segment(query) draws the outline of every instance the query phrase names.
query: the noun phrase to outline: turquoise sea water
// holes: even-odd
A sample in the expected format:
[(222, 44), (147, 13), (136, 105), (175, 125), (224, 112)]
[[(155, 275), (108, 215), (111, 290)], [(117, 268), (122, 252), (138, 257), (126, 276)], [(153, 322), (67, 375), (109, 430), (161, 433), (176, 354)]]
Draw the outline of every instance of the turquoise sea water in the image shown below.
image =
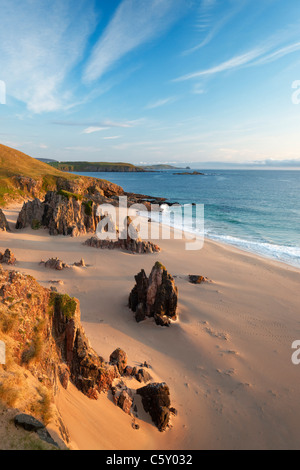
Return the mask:
[(300, 171), (254, 170), (204, 170), (205, 175), (191, 176), (173, 174), (183, 170), (167, 170), (162, 172), (148, 173), (84, 173), (85, 175), (106, 179), (123, 187), (125, 191), (164, 197), (173, 203), (186, 204), (204, 204), (205, 212), (205, 233), (206, 237), (233, 245), (242, 249), (287, 263), (294, 266), (300, 267)]

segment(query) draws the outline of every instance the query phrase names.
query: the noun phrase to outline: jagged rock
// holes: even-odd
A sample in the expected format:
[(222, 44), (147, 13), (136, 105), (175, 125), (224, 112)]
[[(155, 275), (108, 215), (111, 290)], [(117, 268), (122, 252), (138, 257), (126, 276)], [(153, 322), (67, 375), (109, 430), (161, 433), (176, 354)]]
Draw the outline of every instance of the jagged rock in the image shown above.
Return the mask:
[(0, 211), (0, 230), (3, 231), (10, 231), (9, 225), (7, 221), (6, 217), (1, 208)]
[(143, 268), (135, 277), (136, 283), (130, 294), (129, 299), (129, 306), (136, 314), (136, 318), (137, 322), (144, 320), (146, 317), (146, 310), (144, 307), (147, 303), (147, 294), (149, 285), (149, 281)]
[(137, 276), (135, 276), (136, 283), (129, 296), (129, 308), (135, 313), (135, 317), (137, 322), (144, 320), (147, 317), (154, 317), (156, 324), (163, 326), (169, 326), (171, 318), (174, 321), (177, 317), (178, 290), (172, 277), (161, 263), (157, 262), (152, 269), (150, 276), (148, 279), (143, 269)]
[(117, 366), (118, 369), (120, 374), (123, 375), (125, 371), (127, 364), (127, 354), (122, 349), (118, 348), (110, 355), (110, 363)]
[(152, 378), (148, 371), (147, 371), (143, 369), (139, 369), (136, 375), (135, 374), (136, 381), (137, 379), (140, 383), (144, 382), (145, 383), (151, 380)]
[(133, 369), (134, 368), (130, 366), (126, 366), (124, 373), (124, 375), (128, 376), (132, 376)]
[(59, 368), (59, 376), (60, 382), (63, 388), (67, 390), (68, 386), (70, 378), (70, 371), (68, 367), (64, 364), (62, 364)]
[(6, 249), (4, 253), (0, 253), (0, 263), (3, 264), (13, 265), (16, 263), (16, 259), (14, 255), (10, 249)]
[(189, 282), (193, 284), (200, 284), (208, 281), (208, 278), (200, 275), (189, 275)]
[(96, 204), (91, 200), (84, 200), (80, 195), (63, 190), (59, 192), (48, 191), (43, 202), (38, 199), (24, 203), (23, 207), (18, 217), (16, 229), (22, 229), (28, 226), (35, 228), (43, 226), (48, 228), (50, 235), (66, 235), (77, 236), (81, 234), (94, 233), (100, 218), (96, 214)]
[[(130, 217), (126, 216), (124, 223), (124, 228), (120, 233), (118, 228), (115, 225), (115, 223), (109, 216), (104, 219), (105, 215), (101, 214), (100, 217), (100, 221), (102, 220), (103, 224), (106, 223), (105, 227), (101, 227), (101, 222), (100, 225), (100, 231), (97, 227), (97, 236), (93, 236), (85, 242), (85, 245), (97, 248), (116, 249), (120, 249), (136, 253), (155, 253), (161, 251), (159, 246), (148, 241), (144, 241), (140, 238), (138, 229), (134, 226)], [(103, 237), (101, 234), (105, 233), (107, 231), (107, 237)]]
[(16, 225), (16, 229), (20, 229), (38, 224), (42, 225), (42, 221), (44, 212), (44, 207), (42, 202), (36, 197), (34, 200), (23, 204), (22, 210), (20, 211)]
[(1, 325), (10, 325), (14, 320), (14, 327), (8, 331), (14, 352), (13, 357), (18, 367), (25, 367), (36, 379), (41, 381), (50, 390), (55, 390), (59, 379), (65, 388), (70, 381), (88, 397), (97, 398), (100, 393), (110, 389), (115, 379), (121, 377), (116, 365), (109, 364), (93, 350), (81, 324), (79, 301), (64, 294), (53, 292), (39, 285), (32, 276), (27, 276), (15, 271), (3, 270), (0, 265), (0, 295)]
[(68, 302), (73, 308), (72, 312), (66, 310), (66, 303), (62, 302), (65, 296), (61, 294), (54, 295), (54, 307), (53, 330), (56, 341), (59, 346), (62, 358), (68, 367), (70, 372), (70, 378), (79, 390), (91, 398), (96, 398), (95, 392), (100, 393), (111, 388), (113, 380), (119, 376), (118, 368), (109, 364), (92, 349), (83, 329), (80, 323), (80, 316), (79, 303), (74, 299), (69, 298)]
[(118, 406), (127, 414), (130, 414), (133, 401), (126, 390), (123, 390), (119, 396), (118, 398), (117, 405)]
[(58, 258), (50, 258), (49, 260), (44, 263), (45, 267), (51, 269), (59, 270), (60, 271), (66, 268), (70, 268), (70, 266)]
[(31, 431), (36, 432), (41, 429), (45, 428), (44, 424), (36, 419), (30, 415), (22, 413), (21, 414), (17, 414), (14, 418), (14, 422), (16, 426), (19, 426), (23, 428), (27, 431)]
[(167, 427), (169, 423), (170, 413), (170, 394), (169, 387), (164, 383), (151, 383), (141, 388), (137, 389), (137, 393), (142, 397), (142, 403), (145, 411), (149, 413), (155, 425), (158, 427), (159, 431), (164, 431)]
[(84, 243), (86, 245), (94, 248), (109, 249), (119, 249), (127, 251), (134, 253), (142, 254), (151, 253), (156, 253), (161, 251), (159, 246), (153, 243), (148, 241), (135, 240), (129, 239), (131, 240), (118, 239), (117, 241), (111, 240), (102, 240), (95, 236), (93, 236)]

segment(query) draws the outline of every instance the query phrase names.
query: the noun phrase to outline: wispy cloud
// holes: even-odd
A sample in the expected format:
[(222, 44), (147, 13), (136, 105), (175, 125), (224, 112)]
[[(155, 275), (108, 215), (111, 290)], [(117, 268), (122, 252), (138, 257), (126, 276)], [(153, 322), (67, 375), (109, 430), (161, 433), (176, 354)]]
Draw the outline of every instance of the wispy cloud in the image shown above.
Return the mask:
[(68, 121), (64, 120), (60, 121), (51, 121), (51, 124), (60, 126), (73, 127), (84, 127), (83, 133), (87, 134), (111, 128), (131, 128), (136, 126), (143, 122), (144, 118), (134, 120), (118, 121), (107, 119), (92, 122), (80, 121)]
[(300, 50), (300, 42), (298, 42), (282, 48), (261, 58), (254, 63), (253, 65), (263, 65), (277, 60), (285, 56), (298, 51)]
[(75, 3), (71, 0), (54, 0), (50, 2), (46, 0), (10, 0), (9, 2), (1, 0), (0, 33), (1, 54), (0, 61), (1, 79), (6, 82), (8, 94), (21, 101), (26, 103), (29, 110), (34, 113), (47, 112), (70, 107), (72, 102), (72, 94), (69, 90), (63, 88), (64, 81), (68, 74), (74, 66), (82, 58), (88, 38), (96, 25), (93, 1), (87, 2), (83, 0), (79, 0)]
[(247, 64), (260, 56), (266, 51), (262, 48), (257, 48), (242, 54), (234, 57), (216, 66), (207, 69), (184, 75), (174, 80), (175, 82), (184, 81), (188, 80), (218, 73), (233, 69), (236, 69), (242, 66)]
[[(199, 10), (199, 15), (197, 21), (197, 29), (199, 29), (202, 35), (201, 41), (195, 46), (188, 49), (183, 52), (183, 56), (184, 55), (190, 54), (202, 48), (210, 43), (214, 39), (227, 23), (242, 10), (247, 2), (247, 0), (240, 0), (234, 3), (230, 2), (228, 4), (228, 11), (224, 13), (221, 9), (222, 15), (218, 14), (218, 9), (215, 8), (220, 5), (218, 3), (216, 0), (202, 0)], [(203, 33), (206, 35), (203, 38)]]
[(179, 82), (207, 76), (211, 76), (219, 73), (240, 68), (245, 66), (250, 67), (262, 65), (275, 61), (285, 56), (300, 50), (300, 42), (298, 42), (278, 49), (272, 52), (269, 51), (273, 48), (270, 45), (258, 47), (251, 50), (243, 54), (234, 57), (213, 67), (184, 75), (173, 80), (175, 82)]
[(119, 139), (122, 137), (120, 136), (106, 136), (108, 137), (103, 137), (103, 140), (114, 140)]
[(103, 131), (108, 129), (108, 127), (89, 127), (85, 129), (82, 132), (82, 134), (91, 134), (97, 132)]
[(178, 98), (176, 97), (169, 97), (167, 98), (158, 100), (154, 102), (148, 104), (145, 108), (146, 109), (153, 109), (169, 104), (174, 102), (177, 101)]
[(113, 68), (120, 59), (143, 44), (147, 43), (164, 33), (174, 22), (184, 10), (185, 4), (184, 0), (123, 0), (106, 29), (93, 50), (92, 55), (87, 65), (83, 78), (85, 82), (91, 82), (102, 77), (105, 73)]

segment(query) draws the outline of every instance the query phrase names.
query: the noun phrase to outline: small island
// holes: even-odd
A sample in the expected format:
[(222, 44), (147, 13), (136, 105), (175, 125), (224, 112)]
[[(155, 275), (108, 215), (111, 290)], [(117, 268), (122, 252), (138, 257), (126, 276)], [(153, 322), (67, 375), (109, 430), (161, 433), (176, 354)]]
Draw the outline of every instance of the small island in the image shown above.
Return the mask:
[(192, 172), (188, 172), (172, 173), (175, 175), (205, 175), (204, 173), (196, 171)]

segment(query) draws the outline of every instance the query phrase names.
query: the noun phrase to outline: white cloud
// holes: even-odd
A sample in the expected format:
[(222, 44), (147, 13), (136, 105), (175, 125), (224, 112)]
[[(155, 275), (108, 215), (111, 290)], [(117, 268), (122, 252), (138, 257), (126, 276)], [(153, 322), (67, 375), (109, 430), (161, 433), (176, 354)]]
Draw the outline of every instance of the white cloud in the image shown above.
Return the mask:
[(262, 48), (257, 48), (240, 55), (239, 55), (214, 67), (207, 69), (188, 74), (180, 77), (173, 81), (184, 81), (188, 80), (218, 73), (233, 69), (236, 69), (242, 66), (247, 64), (260, 56), (266, 51)]
[(212, 75), (230, 70), (237, 69), (245, 66), (250, 67), (262, 65), (275, 61), (285, 56), (300, 50), (300, 41), (281, 48), (271, 52), (269, 51), (275, 47), (270, 43), (264, 47), (257, 47), (243, 54), (234, 57), (213, 67), (185, 75), (184, 75), (173, 80), (175, 82), (179, 82)]
[(121, 136), (109, 136), (107, 137), (103, 137), (103, 140), (115, 140), (121, 138)]
[(300, 50), (300, 42), (298, 42), (282, 48), (274, 52), (267, 55), (256, 61), (253, 65), (261, 65), (269, 63), (277, 60), (287, 55)]
[(47, 112), (69, 107), (72, 99), (72, 92), (63, 90), (62, 86), (67, 75), (74, 66), (82, 58), (88, 38), (95, 25), (95, 16), (93, 8), (93, 1), (87, 3), (83, 0), (79, 0), (75, 3), (71, 0), (54, 0), (50, 2), (46, 0), (0, 0), (0, 38), (1, 50), (0, 63), (1, 77), (7, 84), (7, 94), (27, 104), (28, 109), (34, 113)]
[(178, 99), (175, 97), (167, 97), (169, 98), (161, 99), (159, 100), (149, 104), (146, 107), (146, 109), (154, 109), (165, 105), (168, 104), (175, 102)]
[(179, 17), (180, 12), (186, 10), (186, 6), (184, 0), (123, 0), (106, 29), (93, 50), (92, 55), (84, 73), (84, 81), (91, 82), (102, 77), (108, 71), (114, 67), (117, 62), (127, 54), (140, 46), (154, 39), (166, 31), (169, 26)]
[(108, 127), (89, 127), (85, 129), (84, 129), (82, 133), (85, 134), (91, 134), (96, 132), (103, 131), (108, 129)]

